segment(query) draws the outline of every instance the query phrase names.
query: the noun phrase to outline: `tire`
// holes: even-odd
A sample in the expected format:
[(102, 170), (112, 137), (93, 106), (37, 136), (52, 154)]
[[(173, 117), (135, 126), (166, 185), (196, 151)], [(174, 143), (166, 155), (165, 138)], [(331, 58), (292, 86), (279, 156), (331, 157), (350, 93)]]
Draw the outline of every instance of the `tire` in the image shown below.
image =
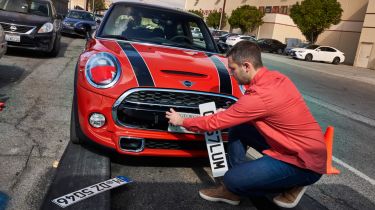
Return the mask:
[(335, 57), (332, 62), (332, 64), (337, 65), (340, 63), (340, 58), (339, 57)]
[(76, 91), (78, 72), (78, 68), (77, 70), (78, 65), (78, 63), (75, 70), (74, 85), (74, 90), (72, 104), (71, 114), (70, 133), (70, 141), (75, 144), (81, 144), (85, 143), (87, 138), (83, 133), (80, 127), (78, 115), (78, 111), (77, 95)]
[(311, 62), (313, 58), (312, 54), (308, 54), (305, 56), (305, 60)]
[(83, 143), (82, 139), (79, 137), (78, 133), (80, 128), (77, 126), (79, 126), (79, 122), (77, 122), (77, 119), (75, 107), (75, 100), (73, 99), (71, 114), (70, 131), (70, 141), (75, 144), (79, 144)]
[(60, 39), (55, 39), (55, 41), (52, 49), (48, 54), (49, 57), (57, 57), (58, 53), (59, 55), (60, 47)]

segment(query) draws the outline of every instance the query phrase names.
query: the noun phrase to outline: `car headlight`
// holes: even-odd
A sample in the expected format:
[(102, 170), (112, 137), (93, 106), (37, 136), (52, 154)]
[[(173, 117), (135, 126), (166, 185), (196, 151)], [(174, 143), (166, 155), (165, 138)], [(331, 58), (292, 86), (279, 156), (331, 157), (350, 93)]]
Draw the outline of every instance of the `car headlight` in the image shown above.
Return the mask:
[(92, 56), (88, 61), (85, 68), (86, 77), (88, 82), (93, 86), (97, 88), (108, 88), (113, 86), (119, 79), (121, 72), (120, 65), (116, 57), (112, 54), (102, 52), (104, 53), (99, 53)]
[(47, 23), (44, 24), (38, 31), (38, 33), (48, 33), (53, 31), (53, 27), (54, 28), (52, 23), (47, 22)]

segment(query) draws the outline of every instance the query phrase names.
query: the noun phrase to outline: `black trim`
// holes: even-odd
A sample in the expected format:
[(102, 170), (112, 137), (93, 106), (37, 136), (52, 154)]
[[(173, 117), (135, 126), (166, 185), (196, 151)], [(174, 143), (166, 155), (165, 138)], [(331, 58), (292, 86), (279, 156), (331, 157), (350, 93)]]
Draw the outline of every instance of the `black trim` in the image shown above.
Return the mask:
[(233, 95), (232, 94), (232, 88), (231, 79), (228, 71), (224, 64), (213, 54), (207, 53), (206, 54), (211, 60), (214, 63), (219, 75), (220, 83), (220, 93)]
[(130, 43), (122, 42), (118, 42), (118, 43), (121, 47), (125, 53), (129, 60), (131, 64), (138, 82), (139, 86), (149, 86), (154, 87), (155, 85), (150, 72), (145, 62), (141, 56), (138, 52)]

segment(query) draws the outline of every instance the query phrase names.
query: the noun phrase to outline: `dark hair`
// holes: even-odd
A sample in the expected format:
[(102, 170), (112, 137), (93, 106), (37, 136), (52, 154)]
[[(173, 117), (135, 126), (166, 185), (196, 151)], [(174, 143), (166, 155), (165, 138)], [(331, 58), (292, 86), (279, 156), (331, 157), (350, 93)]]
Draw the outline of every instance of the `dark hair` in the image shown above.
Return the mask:
[(234, 62), (239, 65), (247, 61), (251, 63), (254, 67), (256, 69), (257, 69), (264, 66), (263, 65), (261, 57), (261, 51), (258, 45), (257, 44), (250, 41), (241, 41), (236, 44), (227, 52), (226, 57), (231, 57)]

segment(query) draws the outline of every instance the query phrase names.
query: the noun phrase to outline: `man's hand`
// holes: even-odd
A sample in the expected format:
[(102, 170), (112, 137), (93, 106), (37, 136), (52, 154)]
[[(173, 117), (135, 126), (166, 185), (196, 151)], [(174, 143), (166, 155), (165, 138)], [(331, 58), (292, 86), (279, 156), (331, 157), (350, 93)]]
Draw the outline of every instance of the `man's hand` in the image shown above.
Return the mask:
[(174, 125), (177, 126), (182, 126), (182, 125), (184, 118), (182, 118), (172, 107), (169, 112), (168, 110), (166, 113), (166, 118), (170, 119), (169, 120), (169, 123)]

